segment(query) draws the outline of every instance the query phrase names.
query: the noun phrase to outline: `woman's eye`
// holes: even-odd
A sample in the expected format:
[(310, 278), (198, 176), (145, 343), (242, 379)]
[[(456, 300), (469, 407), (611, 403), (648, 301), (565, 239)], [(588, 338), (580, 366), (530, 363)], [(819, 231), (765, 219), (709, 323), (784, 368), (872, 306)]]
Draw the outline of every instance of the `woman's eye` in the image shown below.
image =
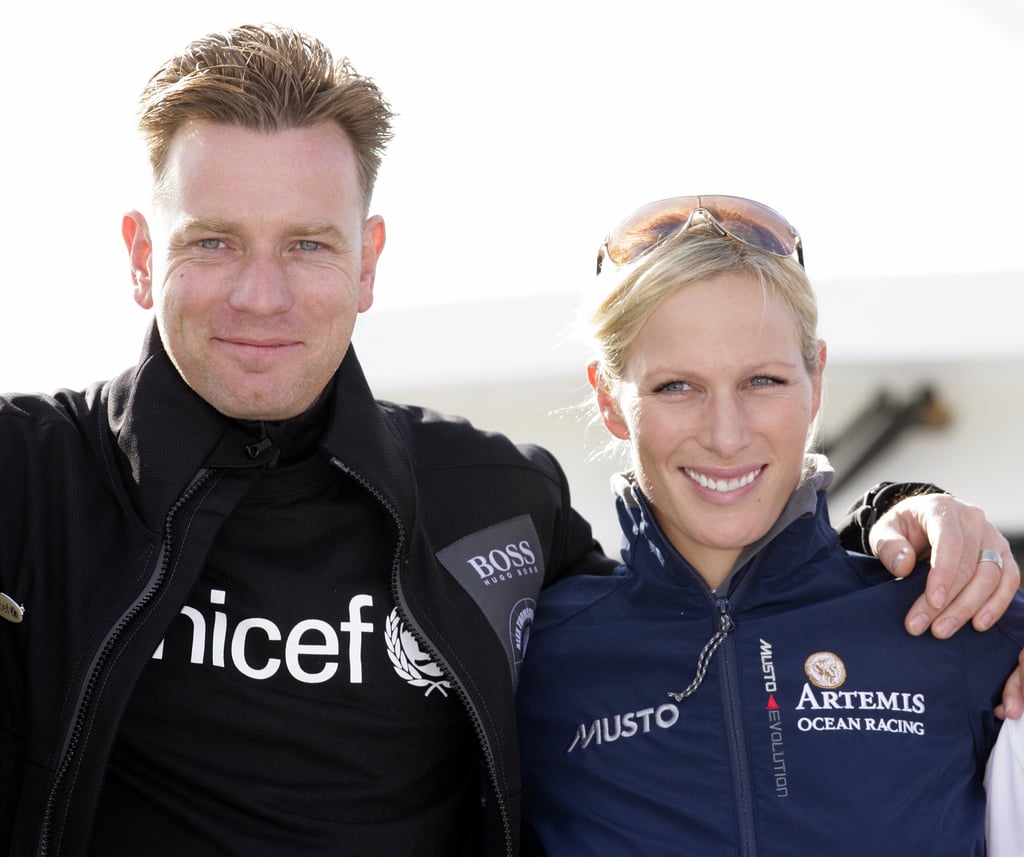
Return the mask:
[(784, 380), (776, 377), (768, 376), (758, 376), (750, 380), (750, 385), (754, 387), (769, 387), (784, 384)]
[(684, 381), (670, 381), (672, 382), (667, 382), (657, 387), (656, 392), (682, 392), (690, 388), (690, 385)]

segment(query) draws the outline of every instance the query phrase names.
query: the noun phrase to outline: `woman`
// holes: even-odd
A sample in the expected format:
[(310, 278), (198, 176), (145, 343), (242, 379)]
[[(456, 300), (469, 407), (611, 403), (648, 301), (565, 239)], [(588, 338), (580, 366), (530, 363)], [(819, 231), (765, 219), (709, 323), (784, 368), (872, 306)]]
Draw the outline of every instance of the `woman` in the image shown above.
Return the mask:
[(825, 492), (833, 475), (825, 459), (804, 453), (821, 406), (826, 347), (816, 334), (816, 303), (804, 272), (798, 235), (779, 214), (755, 202), (726, 197), (689, 197), (655, 203), (637, 212), (609, 237), (598, 258), (612, 282), (592, 320), (600, 355), (588, 370), (603, 423), (632, 452), (632, 469), (616, 485), (625, 561), (614, 577), (570, 579), (548, 591), (533, 628), (519, 692), (525, 815), (536, 852), (553, 855), (742, 854), (983, 854), (985, 817), (984, 764), (998, 731), (993, 710), (1024, 642), (1024, 605), (1019, 594), (993, 633), (962, 632), (953, 643), (906, 635), (899, 619), (924, 587), (924, 572), (895, 583), (876, 559), (843, 551), (829, 522)]

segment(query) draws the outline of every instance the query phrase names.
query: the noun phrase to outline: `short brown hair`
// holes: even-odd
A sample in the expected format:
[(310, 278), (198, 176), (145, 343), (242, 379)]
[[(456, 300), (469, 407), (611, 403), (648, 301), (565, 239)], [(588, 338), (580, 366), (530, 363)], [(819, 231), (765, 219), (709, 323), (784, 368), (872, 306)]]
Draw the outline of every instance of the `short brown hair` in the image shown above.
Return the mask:
[(344, 131), (356, 154), (364, 206), (369, 204), (383, 154), (391, 135), (392, 109), (373, 80), (358, 74), (346, 58), (335, 60), (326, 44), (297, 30), (273, 25), (248, 25), (196, 39), (155, 73), (140, 96), (139, 127), (145, 139), (153, 175), (158, 181), (162, 176), (168, 149), (175, 132), (187, 121), (203, 121), (234, 125), (264, 132), (307, 127), (324, 122), (334, 122)]

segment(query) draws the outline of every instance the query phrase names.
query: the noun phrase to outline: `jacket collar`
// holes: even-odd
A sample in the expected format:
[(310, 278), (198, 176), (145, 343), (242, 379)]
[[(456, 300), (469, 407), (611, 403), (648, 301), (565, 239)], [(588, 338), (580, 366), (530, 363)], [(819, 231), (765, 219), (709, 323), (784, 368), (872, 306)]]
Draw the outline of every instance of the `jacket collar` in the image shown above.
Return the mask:
[[(106, 416), (117, 450), (117, 464), (133, 504), (148, 529), (160, 530), (169, 510), (204, 466), (255, 474), (270, 463), (272, 453), (253, 449), (261, 441), (259, 424), (246, 424), (224, 417), (189, 387), (172, 364), (153, 322), (148, 330), (139, 364), (108, 383), (106, 394)], [(410, 529), (414, 516), (414, 494), (409, 463), (397, 439), (396, 431), (371, 393), (354, 351), (351, 347), (332, 381), (331, 413), (321, 449), (392, 510), (403, 528)]]
[(333, 463), (351, 475), (391, 511), (397, 526), (407, 534), (411, 531), (416, 519), (416, 502), (415, 477), (402, 434), (406, 423), (397, 417), (402, 407), (375, 400), (354, 350), (351, 345), (333, 380), (332, 414), (321, 448)]

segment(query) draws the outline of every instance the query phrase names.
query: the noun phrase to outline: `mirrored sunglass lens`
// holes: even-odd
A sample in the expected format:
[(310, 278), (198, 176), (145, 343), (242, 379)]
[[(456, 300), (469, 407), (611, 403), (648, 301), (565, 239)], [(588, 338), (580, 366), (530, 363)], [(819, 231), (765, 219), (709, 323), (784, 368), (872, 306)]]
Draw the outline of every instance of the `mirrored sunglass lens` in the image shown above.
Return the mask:
[(682, 197), (650, 203), (638, 210), (612, 232), (607, 242), (609, 258), (617, 264), (624, 264), (634, 259), (684, 225), (697, 206), (697, 197)]
[(796, 237), (790, 225), (774, 210), (749, 200), (731, 197), (701, 197), (701, 205), (708, 210), (724, 229), (736, 239), (784, 257), (792, 255), (796, 249)]
[(627, 233), (613, 238), (609, 243), (609, 255), (618, 265), (632, 260), (676, 231), (686, 222), (685, 217), (681, 220), (665, 217), (654, 220), (648, 220), (631, 229)]
[(760, 224), (743, 221), (725, 220), (722, 225), (734, 237), (746, 243), (765, 250), (782, 257), (791, 256), (796, 248), (791, 236), (783, 237), (773, 230)]

